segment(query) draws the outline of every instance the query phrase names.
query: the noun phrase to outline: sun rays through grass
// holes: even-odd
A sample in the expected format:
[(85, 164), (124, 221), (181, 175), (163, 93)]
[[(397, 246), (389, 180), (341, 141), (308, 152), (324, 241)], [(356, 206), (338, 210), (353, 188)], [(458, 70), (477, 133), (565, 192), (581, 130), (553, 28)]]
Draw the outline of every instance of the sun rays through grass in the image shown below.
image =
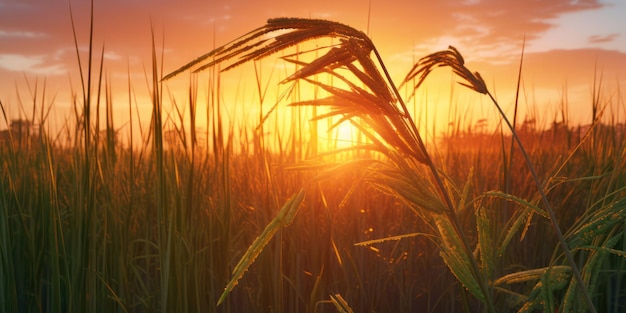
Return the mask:
[[(373, 41), (364, 33), (342, 23), (316, 19), (277, 18), (163, 76), (163, 47), (159, 48), (153, 33), (152, 57), (146, 79), (152, 109), (148, 126), (131, 122), (140, 118), (133, 86), (128, 82), (129, 141), (118, 140), (110, 81), (104, 69), (104, 49), (96, 51), (91, 27), (86, 64), (74, 30), (74, 38), (83, 89), (74, 97), (73, 112), (59, 135), (48, 134), (46, 126), (50, 106), (44, 100), (45, 89), (34, 88), (32, 117), (13, 120), (0, 100), (3, 122), (11, 127), (0, 138), (0, 312), (74, 312), (97, 311), (134, 312), (363, 312), (367, 311), (486, 312), (617, 312), (624, 311), (626, 275), (626, 187), (624, 129), (617, 124), (602, 124), (601, 117), (611, 99), (601, 99), (594, 90), (594, 123), (588, 130), (556, 125), (548, 132), (511, 123), (479, 73), (468, 69), (460, 52), (453, 47), (419, 58), (398, 86), (394, 83)], [(416, 93), (438, 68), (451, 70), (457, 83), (490, 101), (509, 129), (490, 133), (449, 129), (442, 140), (427, 145), (410, 101), (420, 106)], [(239, 110), (253, 116), (254, 122), (236, 123), (223, 89), (225, 73), (237, 69), (256, 80), (249, 105)], [(169, 95), (169, 84), (187, 72), (205, 72), (207, 80), (192, 74), (184, 101)], [(207, 105), (205, 132), (196, 132), (203, 106)], [(268, 73), (262, 63), (272, 59), (282, 62)], [(197, 91), (207, 85), (205, 100)], [(279, 112), (291, 118), (275, 119)]]
[[(225, 64), (224, 72), (244, 63), (265, 58), (301, 43), (323, 37), (337, 39), (339, 43), (331, 47), (321, 56), (310, 62), (304, 62), (294, 59), (300, 52), (282, 58), (288, 62), (297, 63), (301, 68), (281, 82), (303, 81), (326, 91), (330, 96), (324, 98), (290, 103), (291, 106), (327, 106), (331, 108), (328, 114), (312, 118), (339, 116), (340, 120), (349, 120), (365, 135), (370, 143), (368, 148), (385, 156), (390, 163), (375, 161), (368, 162), (361, 170), (368, 181), (382, 191), (401, 198), (425, 220), (435, 225), (442, 258), (452, 272), (471, 294), (484, 303), (489, 312), (496, 312), (493, 298), (494, 292), (490, 285), (493, 262), (487, 254), (493, 249), (490, 236), (482, 235), (476, 247), (480, 252), (482, 263), (473, 255), (473, 250), (458, 216), (459, 207), (453, 202), (453, 192), (428, 152), (411, 116), (371, 40), (364, 33), (345, 25), (331, 21), (287, 18), (269, 20), (267, 24), (222, 47), (215, 49), (164, 77), (168, 79), (186, 70), (200, 71), (218, 64)], [(419, 60), (408, 73), (402, 84), (410, 83), (417, 79), (410, 97), (417, 90), (435, 67), (450, 67), (457, 76), (463, 80), (460, 84), (482, 94), (488, 95), (504, 119), (520, 149), (542, 200), (576, 283), (590, 311), (595, 312), (595, 308), (569, 247), (564, 238), (558, 222), (528, 155), (515, 130), (498, 103), (488, 90), (480, 74), (465, 67), (463, 57), (453, 46), (444, 51), (433, 53)], [(325, 72), (345, 84), (347, 88), (340, 88), (318, 81), (311, 76)], [(433, 180), (423, 177), (416, 168), (420, 163), (429, 166)], [(478, 222), (479, 234), (485, 234), (488, 219), (481, 213)], [(350, 73), (355, 79), (349, 79), (342, 73)], [(468, 194), (458, 194), (463, 200)]]

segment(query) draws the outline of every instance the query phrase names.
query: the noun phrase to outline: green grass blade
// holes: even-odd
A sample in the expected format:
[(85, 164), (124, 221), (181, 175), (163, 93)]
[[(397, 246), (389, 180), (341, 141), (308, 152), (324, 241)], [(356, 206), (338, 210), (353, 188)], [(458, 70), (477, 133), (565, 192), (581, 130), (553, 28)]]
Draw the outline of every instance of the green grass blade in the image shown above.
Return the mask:
[(512, 195), (497, 191), (489, 191), (484, 193), (484, 196), (489, 197), (501, 198), (505, 200), (514, 202), (523, 206), (532, 209), (536, 213), (540, 215), (545, 218), (550, 218), (546, 211), (535, 205), (521, 198)]
[(462, 285), (473, 295), (482, 302), (486, 302), (486, 298), (481, 288), (473, 273), (470, 260), (473, 256), (469, 255), (461, 248), (463, 244), (449, 220), (438, 214), (434, 219), (439, 232), (441, 250), (440, 255), (450, 270)]
[(494, 255), (494, 250), (493, 237), (491, 233), (492, 229), (491, 222), (487, 213), (487, 208), (480, 206), (476, 213), (476, 219), (478, 238), (478, 246), (480, 251), (480, 255), (483, 274), (486, 277), (490, 278), (493, 273), (495, 264)]
[(293, 220), (304, 198), (305, 193), (303, 188), (300, 192), (291, 197), (282, 207), (275, 218), (268, 224), (262, 232), (249, 247), (233, 270), (231, 279), (226, 286), (217, 303), (218, 307), (223, 302), (228, 295), (238, 283), (245, 273), (279, 229), (290, 224)]

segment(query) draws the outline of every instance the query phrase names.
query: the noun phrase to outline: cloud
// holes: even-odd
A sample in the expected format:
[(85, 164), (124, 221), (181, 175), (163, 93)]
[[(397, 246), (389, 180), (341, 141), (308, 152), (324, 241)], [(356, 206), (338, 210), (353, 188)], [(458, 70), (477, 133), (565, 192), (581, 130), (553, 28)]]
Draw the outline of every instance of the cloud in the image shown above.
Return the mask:
[(475, 60), (486, 60), (495, 63), (509, 62), (518, 60), (524, 38), (527, 48), (550, 31), (556, 29), (564, 16), (585, 12), (598, 11), (607, 5), (600, 0), (585, 0), (573, 1), (569, 0), (531, 1), (505, 0), (450, 0), (432, 1), (427, 4), (420, 1), (410, 0), (397, 0), (397, 6), (372, 5), (372, 25), (374, 43), (381, 43), (383, 48), (395, 47), (393, 53), (405, 50), (411, 44), (412, 53), (419, 55), (445, 49), (449, 45), (453, 45)]
[(109, 51), (104, 53), (104, 57), (106, 60), (110, 60), (115, 61), (122, 60), (122, 56), (115, 52)]
[(614, 33), (606, 35), (593, 35), (588, 38), (588, 42), (594, 44), (601, 43), (605, 43), (614, 41), (619, 35), (620, 34)]
[(0, 68), (10, 71), (17, 72), (24, 72), (43, 75), (58, 75), (66, 73), (66, 70), (63, 65), (59, 64), (43, 65), (47, 58), (41, 55), (29, 56), (18, 54), (0, 54)]
[[(566, 85), (569, 90), (579, 89), (583, 92), (577, 100), (587, 101), (590, 93), (588, 92), (594, 83), (594, 76), (615, 78), (619, 79), (607, 79), (601, 86), (612, 93), (618, 88), (610, 85), (619, 84), (623, 90), (626, 83), (618, 78), (626, 77), (626, 53), (609, 50), (588, 48), (584, 49), (564, 49), (541, 52), (533, 52), (524, 54), (522, 79), (528, 85), (530, 90), (538, 88), (548, 89), (556, 91), (560, 90)], [(515, 86), (517, 78), (516, 74), (519, 64), (508, 64), (496, 65), (481, 62), (471, 65), (471, 69), (479, 71), (487, 81), (491, 80), (497, 82), (501, 85)], [(574, 97), (569, 100), (574, 101)]]
[(47, 34), (37, 32), (25, 31), (12, 31), (0, 30), (0, 38), (36, 38), (45, 37), (46, 35)]
[(562, 0), (544, 1), (484, 0), (460, 3), (451, 7), (457, 25), (453, 25), (451, 33), (456, 36), (463, 38), (465, 42), (475, 45), (485, 45), (499, 44), (510, 47), (513, 43), (515, 49), (519, 49), (519, 43), (524, 36), (528, 42), (538, 38), (544, 33), (554, 27), (558, 18), (566, 14), (583, 11), (600, 9), (604, 6), (597, 0), (582, 0), (578, 1)]

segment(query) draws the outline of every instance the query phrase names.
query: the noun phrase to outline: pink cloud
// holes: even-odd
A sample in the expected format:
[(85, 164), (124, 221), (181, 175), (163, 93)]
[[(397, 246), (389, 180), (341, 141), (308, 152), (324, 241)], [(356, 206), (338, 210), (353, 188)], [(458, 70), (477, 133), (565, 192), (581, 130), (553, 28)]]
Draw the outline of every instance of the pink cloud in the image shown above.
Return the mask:
[(614, 33), (606, 35), (594, 35), (589, 37), (588, 40), (589, 43), (605, 43), (614, 41), (619, 35), (620, 34)]

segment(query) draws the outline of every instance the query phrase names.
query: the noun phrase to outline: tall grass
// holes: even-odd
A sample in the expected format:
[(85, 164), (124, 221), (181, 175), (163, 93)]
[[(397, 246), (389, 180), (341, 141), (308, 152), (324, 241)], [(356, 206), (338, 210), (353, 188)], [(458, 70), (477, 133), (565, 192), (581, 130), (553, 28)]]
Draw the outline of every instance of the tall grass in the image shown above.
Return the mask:
[[(442, 258), (459, 281), (492, 312), (496, 312), (492, 291), (488, 284), (492, 279), (494, 242), (489, 230), (489, 220), (481, 207), (477, 212), (478, 242), (476, 247), (480, 254), (480, 260), (473, 254), (473, 250), (459, 219), (458, 211), (465, 206), (469, 189), (465, 188), (458, 194), (460, 201), (458, 205), (453, 203), (451, 190), (430, 156), (413, 120), (397, 89), (394, 85), (373, 44), (366, 35), (343, 24), (316, 20), (294, 19), (273, 19), (264, 26), (252, 31), (235, 41), (202, 56), (168, 75), (166, 80), (185, 70), (195, 67), (197, 72), (220, 63), (231, 62), (224, 70), (228, 70), (246, 62), (263, 58), (303, 42), (325, 36), (339, 39), (340, 43), (329, 48), (325, 54), (308, 63), (284, 56), (286, 61), (302, 65), (300, 69), (282, 82), (302, 80), (326, 90), (330, 97), (295, 103), (291, 105), (331, 106), (331, 112), (326, 116), (339, 115), (342, 119), (349, 120), (364, 133), (373, 144), (366, 148), (379, 152), (390, 160), (392, 165), (380, 165), (374, 159), (362, 169), (370, 181), (381, 190), (404, 199), (423, 218), (430, 221), (437, 231)], [(587, 305), (586, 310), (595, 311), (595, 307), (568, 245), (563, 236), (558, 220), (542, 184), (516, 131), (496, 100), (487, 88), (479, 73), (473, 73), (464, 66), (464, 60), (457, 50), (451, 47), (446, 51), (437, 52), (421, 59), (410, 71), (403, 83), (418, 79), (414, 89), (418, 88), (435, 67), (446, 66), (451, 67), (456, 75), (464, 80), (461, 84), (479, 93), (488, 95), (502, 116), (521, 152), (544, 208), (519, 199), (519, 203), (550, 221), (566, 259), (574, 280), (570, 286), (577, 286)], [(322, 73), (326, 73), (344, 82), (348, 88), (343, 89), (322, 83), (310, 77)], [(418, 170), (414, 167), (420, 163), (427, 165), (430, 169), (434, 181), (431, 187), (422, 175), (413, 176)], [(381, 75), (369, 54), (374, 54), (385, 75)], [(543, 299), (544, 309), (554, 310), (548, 296)], [(338, 70), (344, 70), (353, 76), (352, 81)], [(263, 37), (277, 31), (283, 32), (271, 38)], [(360, 82), (365, 88), (354, 84), (353, 80)]]
[[(208, 130), (206, 150), (199, 148), (194, 126), (198, 105), (195, 82), (190, 84), (187, 103), (173, 103), (173, 118), (165, 109), (162, 61), (154, 44), (149, 79), (152, 98), (151, 128), (140, 143), (133, 142), (131, 122), (129, 144), (116, 142), (110, 85), (103, 75), (105, 64), (93, 68), (91, 49), (87, 69), (80, 74), (87, 82), (75, 105), (72, 144), (63, 144), (45, 131), (48, 106), (43, 95), (33, 94), (33, 106), (40, 111), (30, 121), (39, 126), (35, 135), (17, 136), (17, 129), (9, 131), (8, 141), (0, 147), (0, 279), (0, 312), (114, 311), (118, 312), (173, 311), (189, 312), (274, 311), (280, 312), (383, 311), (584, 311), (618, 312), (624, 309), (625, 204), (624, 199), (624, 133), (618, 126), (601, 124), (602, 103), (624, 100), (593, 98), (598, 114), (591, 129), (572, 146), (554, 144), (552, 149), (530, 148), (526, 160), (504, 153), (504, 143), (515, 139), (520, 147), (536, 147), (537, 138), (559, 142), (563, 136), (575, 136), (575, 129), (555, 128), (550, 137), (540, 130), (507, 132), (490, 135), (468, 134), (485, 140), (487, 148), (461, 151), (454, 144), (460, 135), (448, 139), (446, 158), (435, 159), (422, 140), (413, 119), (368, 37), (346, 25), (320, 20), (276, 19), (164, 78), (168, 79), (186, 70), (212, 68), (207, 103)], [(367, 139), (349, 150), (368, 151), (344, 162), (326, 162), (326, 154), (295, 163), (307, 154), (301, 138), (268, 138), (265, 131), (253, 132), (254, 150), (246, 140), (236, 141), (258, 125), (239, 130), (225, 126), (219, 67), (225, 70), (282, 51), (285, 61), (298, 67), (283, 83), (320, 88), (312, 99), (288, 98), (295, 117), (311, 105), (319, 109), (311, 119), (349, 121)], [(467, 69), (459, 52), (451, 48), (420, 59), (403, 83), (412, 91), (436, 66), (451, 66), (469, 88), (489, 94), (479, 75)], [(180, 145), (172, 150), (164, 146), (164, 125), (176, 117), (180, 125), (175, 131)], [(297, 44), (324, 37), (333, 37), (333, 45), (317, 48), (312, 59)], [(257, 75), (258, 105), (264, 105), (268, 87), (260, 70)], [(128, 109), (135, 120), (132, 87), (129, 81)], [(292, 143), (277, 145), (278, 151), (269, 150), (265, 143), (275, 140)], [(100, 132), (99, 115), (102, 109), (106, 121), (104, 132)], [(0, 103), (7, 126), (11, 120)], [(564, 248), (556, 230), (563, 229)], [(278, 126), (262, 125), (274, 133)], [(586, 293), (593, 304), (580, 300)], [(296, 118), (291, 127), (303, 127)], [(529, 163), (536, 175), (527, 170)]]

